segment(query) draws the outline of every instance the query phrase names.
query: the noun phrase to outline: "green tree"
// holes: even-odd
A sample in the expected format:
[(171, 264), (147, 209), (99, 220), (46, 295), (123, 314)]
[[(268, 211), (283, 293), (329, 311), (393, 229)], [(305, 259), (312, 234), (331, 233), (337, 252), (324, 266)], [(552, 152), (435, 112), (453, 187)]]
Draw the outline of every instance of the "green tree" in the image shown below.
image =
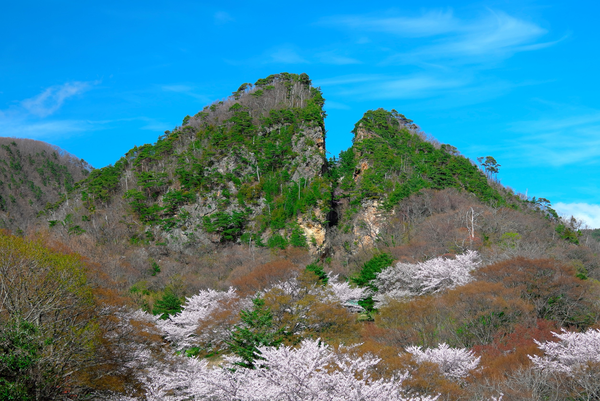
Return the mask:
[(493, 179), (497, 179), (497, 175), (501, 166), (492, 156), (488, 156), (484, 157), (478, 157), (477, 159), (478, 161), (484, 169), (486, 174), (488, 178)]
[[(10, 401), (23, 400), (34, 400), (35, 388), (40, 385), (45, 386), (56, 385), (57, 378), (49, 372), (39, 372), (39, 364), (42, 357), (44, 344), (39, 334), (39, 329), (35, 325), (20, 318), (13, 318), (0, 327), (0, 399)], [(36, 377), (41, 373), (45, 373), (42, 383), (36, 383)]]
[(273, 320), (273, 316), (269, 308), (265, 306), (265, 301), (259, 297), (252, 300), (253, 306), (253, 310), (244, 310), (240, 312), (240, 317), (243, 324), (234, 326), (231, 336), (231, 340), (227, 343), (230, 351), (242, 358), (238, 365), (247, 368), (254, 369), (256, 360), (262, 359), (259, 352), (258, 347), (265, 346), (277, 346), (281, 344), (285, 335), (283, 329), (278, 330), (274, 327)]
[(182, 311), (182, 303), (180, 299), (171, 291), (167, 291), (163, 294), (162, 298), (156, 301), (152, 311), (154, 315), (160, 315), (160, 319), (167, 320), (169, 316), (174, 315)]
[(54, 400), (63, 392), (67, 383), (71, 386), (76, 386), (75, 377), (94, 363), (94, 352), (98, 338), (98, 322), (92, 290), (87, 281), (85, 267), (79, 256), (54, 251), (45, 247), (43, 243), (0, 233), (0, 379), (0, 399), (19, 399)]
[[(351, 278), (351, 281), (357, 285), (363, 287), (367, 287), (375, 292), (379, 289), (371, 283), (376, 277), (377, 273), (381, 272), (385, 268), (391, 265), (393, 261), (392, 255), (385, 253), (381, 253), (374, 256), (368, 261), (363, 266), (359, 272), (355, 276)], [(374, 307), (374, 302), (371, 296), (358, 302), (359, 304), (368, 311), (373, 311)]]
[(312, 264), (307, 265), (305, 269), (315, 274), (323, 285), (326, 285), (328, 282), (328, 277), (322, 266), (317, 265), (316, 263), (312, 263)]

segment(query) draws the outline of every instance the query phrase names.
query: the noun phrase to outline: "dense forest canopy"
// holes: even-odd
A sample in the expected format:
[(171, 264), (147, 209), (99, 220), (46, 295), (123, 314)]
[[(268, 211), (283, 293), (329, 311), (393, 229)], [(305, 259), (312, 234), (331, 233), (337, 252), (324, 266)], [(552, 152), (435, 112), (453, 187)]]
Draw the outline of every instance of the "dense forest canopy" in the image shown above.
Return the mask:
[(526, 197), (499, 183), (500, 162), (488, 155), (471, 162), (450, 144), (441, 144), (396, 110), (371, 109), (354, 125), (352, 146), (336, 157), (326, 159), (324, 97), (306, 74), (279, 73), (241, 86), (226, 99), (212, 103), (151, 143), (134, 147), (112, 165), (98, 169), (48, 144), (2, 137), (0, 141), (0, 216), (5, 231), (0, 232), (0, 398), (10, 400), (105, 399), (118, 400), (554, 400), (599, 398), (600, 236), (597, 230), (584, 230), (580, 221), (558, 217), (548, 199)]

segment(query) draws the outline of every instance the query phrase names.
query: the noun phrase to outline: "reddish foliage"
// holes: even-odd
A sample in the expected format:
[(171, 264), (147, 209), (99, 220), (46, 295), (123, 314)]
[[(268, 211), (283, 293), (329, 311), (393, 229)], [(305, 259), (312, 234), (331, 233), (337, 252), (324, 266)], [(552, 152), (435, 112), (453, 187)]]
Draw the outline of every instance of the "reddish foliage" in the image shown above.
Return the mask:
[(542, 341), (555, 340), (552, 331), (558, 331), (558, 323), (551, 321), (538, 319), (535, 324), (529, 326), (521, 324), (517, 325), (512, 333), (505, 335), (500, 335), (496, 336), (491, 344), (474, 346), (473, 349), (477, 354), (482, 356), (483, 377), (489, 377), (497, 380), (530, 364), (530, 360), (527, 355), (541, 354), (539, 349), (534, 340)]
[(278, 282), (288, 280), (301, 270), (288, 260), (279, 260), (273, 262), (267, 263), (259, 266), (252, 270), (248, 273), (238, 277), (230, 278), (230, 283), (237, 288), (242, 296), (255, 294), (254, 293)]
[(596, 287), (590, 282), (575, 277), (575, 271), (572, 267), (551, 259), (529, 259), (518, 257), (501, 262), (496, 263), (479, 270), (476, 274), (481, 279), (501, 284), (508, 288), (513, 288), (519, 291), (522, 298), (534, 306), (538, 318), (556, 320), (562, 325), (574, 325), (580, 327), (588, 327), (597, 321), (599, 311), (594, 304), (597, 297)]

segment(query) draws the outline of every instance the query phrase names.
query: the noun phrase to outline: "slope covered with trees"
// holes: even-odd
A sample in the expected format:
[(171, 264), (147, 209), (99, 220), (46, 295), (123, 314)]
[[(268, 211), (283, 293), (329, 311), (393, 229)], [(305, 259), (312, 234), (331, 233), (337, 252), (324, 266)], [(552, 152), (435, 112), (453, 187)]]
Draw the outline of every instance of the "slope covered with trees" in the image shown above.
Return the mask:
[[(58, 201), (44, 208), (34, 233), (24, 238), (0, 234), (0, 397), (19, 399), (184, 400), (192, 399), (249, 400), (329, 399), (334, 400), (553, 400), (598, 398), (598, 347), (600, 247), (595, 230), (582, 230), (580, 221), (559, 217), (546, 199), (529, 198), (499, 184), (499, 163), (491, 156), (479, 158), (480, 166), (420, 131), (418, 126), (394, 110), (369, 110), (355, 126), (353, 146), (336, 158), (325, 160), (324, 98), (307, 76), (282, 73), (241, 86), (229, 98), (211, 104), (153, 143), (134, 148), (113, 165), (92, 171)], [(55, 345), (65, 346), (70, 344), (69, 353), (57, 355)], [(16, 154), (17, 143), (8, 148)]]
[(66, 201), (68, 193), (73, 190), (75, 183), (87, 176), (92, 169), (88, 163), (69, 154), (59, 148), (40, 141), (15, 138), (0, 138), (0, 228), (10, 229), (21, 232), (34, 223), (39, 214), (43, 214), (48, 207), (62, 200)]
[[(101, 241), (128, 240), (134, 243), (162, 243), (173, 249), (231, 243), (241, 243), (284, 248), (290, 243), (298, 247), (323, 247), (323, 229), (331, 198), (327, 181), (321, 174), (325, 167), (323, 99), (319, 90), (311, 86), (309, 76), (283, 73), (267, 77), (253, 84), (244, 84), (226, 100), (214, 103), (192, 117), (186, 116), (181, 127), (168, 131), (155, 143), (133, 148), (115, 164), (95, 171), (79, 184), (75, 193), (77, 205), (62, 205), (51, 220), (62, 221), (69, 216), (79, 227)], [(98, 230), (98, 222), (112, 218), (120, 222), (122, 232)]]

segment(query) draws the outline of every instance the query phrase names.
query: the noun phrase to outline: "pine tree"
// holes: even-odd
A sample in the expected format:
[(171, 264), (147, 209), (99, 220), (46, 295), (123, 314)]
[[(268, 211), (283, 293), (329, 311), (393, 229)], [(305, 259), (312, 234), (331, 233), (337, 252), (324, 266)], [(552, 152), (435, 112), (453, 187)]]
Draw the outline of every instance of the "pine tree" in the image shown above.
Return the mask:
[(273, 316), (269, 308), (265, 306), (265, 301), (259, 297), (252, 300), (254, 306), (252, 310), (243, 310), (239, 313), (243, 324), (235, 326), (232, 332), (231, 339), (228, 343), (231, 352), (241, 357), (243, 361), (236, 363), (240, 366), (252, 369), (256, 368), (255, 361), (258, 359), (264, 359), (260, 355), (259, 347), (270, 346), (279, 346), (283, 340), (284, 334), (283, 329), (276, 330), (273, 326)]

